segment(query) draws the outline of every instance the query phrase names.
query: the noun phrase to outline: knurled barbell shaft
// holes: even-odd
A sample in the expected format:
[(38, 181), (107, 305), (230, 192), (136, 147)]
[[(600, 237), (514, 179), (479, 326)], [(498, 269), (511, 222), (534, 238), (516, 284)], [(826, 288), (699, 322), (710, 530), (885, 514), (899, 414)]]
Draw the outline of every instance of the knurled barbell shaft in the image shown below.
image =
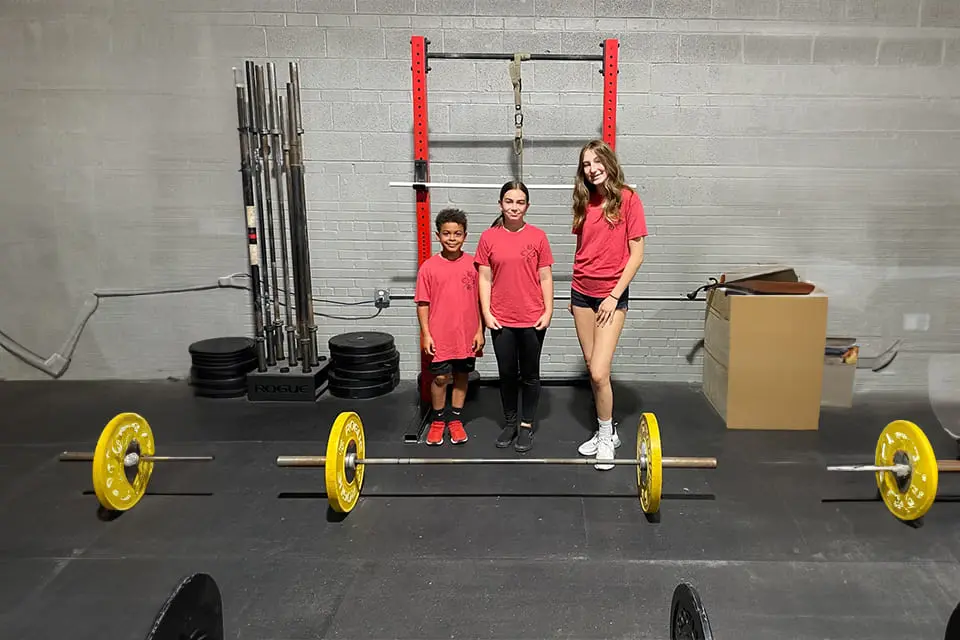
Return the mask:
[[(354, 461), (356, 465), (418, 465), (441, 464), (534, 464), (557, 465), (583, 465), (606, 464), (639, 466), (647, 464), (645, 460), (635, 459), (620, 459), (606, 460), (593, 458), (442, 458), (359, 458)], [(717, 458), (697, 457), (663, 457), (660, 464), (664, 468), (713, 469), (717, 467)], [(276, 461), (278, 467), (325, 467), (326, 456), (279, 456)]]
[[(215, 460), (214, 456), (172, 456), (138, 455), (140, 460), (148, 462), (205, 462)], [(93, 461), (94, 457), (94, 453), (80, 452), (64, 452), (60, 454), (59, 461)]]

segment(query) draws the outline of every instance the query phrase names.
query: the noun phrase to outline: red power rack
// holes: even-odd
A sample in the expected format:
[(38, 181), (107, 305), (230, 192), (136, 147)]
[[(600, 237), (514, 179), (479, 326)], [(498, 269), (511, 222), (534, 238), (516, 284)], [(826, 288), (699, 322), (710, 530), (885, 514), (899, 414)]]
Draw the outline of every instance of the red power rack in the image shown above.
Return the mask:
[[(414, 146), (414, 183), (425, 183), (430, 182), (429, 161), (429, 141), (427, 77), (430, 59), (514, 60), (514, 55), (507, 53), (428, 53), (429, 40), (422, 36), (412, 36), (411, 41), (411, 60)], [(579, 54), (530, 54), (529, 60), (578, 61), (598, 61), (602, 63), (603, 85), (602, 139), (615, 150), (616, 135), (619, 40), (606, 38), (601, 44), (603, 55)], [(418, 268), (432, 255), (431, 213), (429, 188), (415, 184), (418, 249)], [(405, 440), (409, 442), (418, 441), (424, 425), (424, 418), (431, 405), (430, 392), (432, 377), (429, 371), (430, 357), (421, 350), (421, 369), (419, 379), (420, 410), (414, 428), (406, 434)]]

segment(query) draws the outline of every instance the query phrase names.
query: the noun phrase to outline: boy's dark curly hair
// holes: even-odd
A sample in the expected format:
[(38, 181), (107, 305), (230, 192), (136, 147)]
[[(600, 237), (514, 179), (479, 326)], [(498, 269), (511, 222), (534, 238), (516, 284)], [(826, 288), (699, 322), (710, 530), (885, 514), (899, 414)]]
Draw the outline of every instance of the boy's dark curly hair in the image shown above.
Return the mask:
[(440, 232), (443, 224), (448, 223), (455, 223), (461, 225), (465, 233), (467, 229), (467, 217), (465, 212), (456, 208), (447, 208), (440, 211), (437, 215), (435, 221), (437, 232)]

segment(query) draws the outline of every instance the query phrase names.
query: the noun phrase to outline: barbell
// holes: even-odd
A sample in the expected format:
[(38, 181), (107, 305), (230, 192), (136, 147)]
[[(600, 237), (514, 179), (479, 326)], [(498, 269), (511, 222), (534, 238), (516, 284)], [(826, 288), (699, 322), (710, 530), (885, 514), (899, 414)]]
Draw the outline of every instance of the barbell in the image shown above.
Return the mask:
[[(356, 412), (343, 412), (337, 417), (329, 434), (325, 456), (279, 456), (275, 463), (281, 467), (325, 467), (326, 492), (331, 506), (335, 511), (347, 513), (352, 510), (360, 499), (365, 465), (498, 464), (590, 465), (600, 463), (636, 466), (639, 499), (645, 513), (656, 513), (660, 506), (663, 468), (716, 469), (716, 458), (662, 456), (659, 428), (655, 413), (643, 413), (638, 424), (636, 458), (607, 460), (592, 458), (367, 458), (362, 420)], [(873, 472), (883, 501), (893, 515), (903, 521), (917, 520), (927, 513), (936, 500), (940, 472), (960, 472), (960, 460), (937, 460), (931, 443), (919, 426), (907, 420), (896, 420), (885, 426), (878, 439), (873, 464), (827, 466), (827, 471), (850, 472)], [(206, 462), (214, 460), (214, 456), (157, 456), (153, 432), (147, 420), (138, 413), (124, 412), (115, 416), (103, 429), (93, 453), (66, 451), (60, 454), (59, 461), (92, 461), (93, 489), (103, 508), (115, 511), (130, 510), (145, 496), (155, 462)]]
[[(152, 430), (147, 420), (137, 413), (123, 412), (115, 416), (103, 429), (93, 453), (66, 451), (59, 455), (60, 462), (92, 461), (92, 478), (94, 491), (101, 505), (106, 509), (114, 511), (126, 511), (135, 506), (144, 495), (153, 472), (153, 465), (157, 462), (206, 462), (214, 460), (214, 456), (156, 456), (156, 444)], [(130, 477), (130, 472), (136, 470)]]
[(364, 430), (360, 416), (355, 412), (347, 411), (339, 414), (330, 429), (325, 456), (295, 455), (278, 456), (275, 463), (280, 467), (324, 467), (326, 492), (330, 506), (335, 512), (348, 513), (357, 505), (361, 493), (366, 465), (494, 464), (590, 465), (599, 464), (630, 465), (636, 467), (638, 494), (644, 513), (651, 514), (658, 512), (661, 498), (663, 468), (711, 469), (717, 468), (717, 458), (697, 457), (662, 457), (660, 437), (657, 419), (653, 413), (642, 413), (637, 430), (637, 458), (606, 460), (594, 458), (423, 458), (367, 457)]
[(922, 429), (915, 423), (905, 420), (897, 420), (887, 424), (881, 432), (876, 445), (874, 464), (842, 465), (828, 466), (827, 471), (850, 472), (874, 472), (882, 500), (893, 515), (903, 521), (913, 521), (919, 519), (929, 511), (935, 501), (938, 490), (939, 472), (960, 472), (960, 460), (937, 460), (933, 447)]

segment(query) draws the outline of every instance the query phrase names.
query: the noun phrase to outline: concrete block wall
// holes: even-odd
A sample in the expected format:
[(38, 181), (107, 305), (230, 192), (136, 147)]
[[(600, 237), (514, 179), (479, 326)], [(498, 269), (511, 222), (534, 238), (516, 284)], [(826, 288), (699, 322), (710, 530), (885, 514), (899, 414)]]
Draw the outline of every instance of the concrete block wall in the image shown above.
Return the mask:
[[(633, 295), (680, 296), (725, 270), (758, 263), (789, 263), (830, 293), (830, 333), (860, 337), (865, 356), (903, 338), (900, 357), (883, 374), (860, 373), (858, 388), (926, 392), (930, 361), (959, 351), (960, 273), (960, 5), (954, 0), (278, 0), (37, 0), (0, 6), (1, 84), (0, 111), (0, 201), (5, 231), (0, 241), (0, 330), (44, 357), (59, 349), (91, 290), (213, 284), (221, 276), (246, 270), (232, 67), (248, 59), (275, 62), (284, 81), (289, 59), (301, 62), (314, 294), (323, 300), (368, 301), (381, 286), (397, 294), (411, 294), (417, 265), (413, 193), (387, 184), (413, 178), (409, 36), (425, 35), (434, 51), (476, 51), (596, 53), (603, 38), (620, 38), (618, 152), (645, 205), (650, 229), (646, 261), (632, 288)], [(189, 374), (188, 344), (200, 338), (249, 332), (248, 295), (242, 291), (221, 290), (164, 296), (103, 300), (84, 332), (65, 378), (159, 378)], [(428, 78), (433, 180), (501, 182), (512, 176), (513, 97), (506, 62), (435, 60)], [(600, 134), (602, 90), (598, 63), (535, 62), (523, 64), (526, 181), (570, 183), (581, 143)], [(613, 370), (620, 379), (700, 382), (701, 352), (691, 353), (702, 335), (703, 305), (680, 302), (634, 302)], [(397, 336), (405, 379), (419, 371), (414, 304), (397, 300), (374, 319), (372, 308), (316, 303), (321, 341), (344, 331), (380, 328)], [(568, 294), (573, 243), (566, 192), (535, 192), (529, 220), (547, 230), (556, 254), (557, 294)], [(582, 361), (565, 301), (559, 301), (544, 353), (544, 376), (579, 373)], [(433, 191), (433, 208), (456, 204), (470, 212), (469, 251), (496, 213), (496, 191)], [(25, 379), (47, 377), (0, 350), (0, 378)], [(496, 374), (491, 349), (480, 372)]]

